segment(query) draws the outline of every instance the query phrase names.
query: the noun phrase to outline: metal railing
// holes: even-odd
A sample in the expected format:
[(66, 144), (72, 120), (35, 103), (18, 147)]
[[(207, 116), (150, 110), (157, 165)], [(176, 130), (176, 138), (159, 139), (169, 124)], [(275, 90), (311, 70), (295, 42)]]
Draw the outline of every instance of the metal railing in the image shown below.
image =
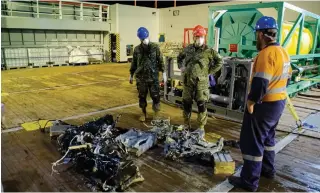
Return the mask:
[(84, 2), (73, 0), (41, 0), (25, 1), (21, 1), (1, 0), (1, 9), (2, 17), (27, 17), (40, 18), (63, 19), (91, 21), (107, 22), (109, 18), (109, 5), (88, 2)]

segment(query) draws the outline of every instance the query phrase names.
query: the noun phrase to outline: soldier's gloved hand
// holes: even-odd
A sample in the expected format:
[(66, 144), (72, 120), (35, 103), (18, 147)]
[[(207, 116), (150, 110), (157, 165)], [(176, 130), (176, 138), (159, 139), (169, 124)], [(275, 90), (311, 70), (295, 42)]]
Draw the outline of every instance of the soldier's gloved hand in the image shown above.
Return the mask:
[(129, 83), (132, 84), (133, 84), (133, 75), (130, 75), (129, 79)]
[(162, 73), (163, 81), (166, 82), (167, 82), (167, 76), (165, 72)]

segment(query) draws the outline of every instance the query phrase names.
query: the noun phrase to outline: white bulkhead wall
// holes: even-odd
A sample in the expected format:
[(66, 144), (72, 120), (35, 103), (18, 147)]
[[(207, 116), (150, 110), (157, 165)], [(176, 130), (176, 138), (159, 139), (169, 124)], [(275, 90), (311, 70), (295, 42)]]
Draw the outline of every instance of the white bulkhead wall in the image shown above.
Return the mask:
[(150, 41), (154, 42), (158, 42), (159, 26), (159, 9), (127, 5), (115, 4), (110, 7), (111, 31), (111, 33), (120, 33), (120, 61), (123, 62), (127, 61), (128, 58), (126, 54), (126, 46), (129, 45), (137, 46), (140, 42), (137, 36), (137, 31), (139, 27), (145, 27), (149, 30)]
[[(172, 41), (183, 42), (183, 36), (184, 28), (191, 28), (197, 25), (201, 25), (205, 27), (209, 26), (208, 25), (208, 6), (218, 6), (240, 4), (257, 3), (257, 1), (234, 1), (230, 2), (225, 2), (202, 4), (196, 5), (175, 7), (160, 9), (160, 33), (165, 33), (166, 41)], [(320, 15), (320, 2), (312, 1), (287, 1), (291, 4), (306, 10), (314, 13)], [(277, 13), (274, 9), (260, 9), (263, 15), (271, 16), (275, 17)], [(295, 18), (299, 15), (291, 11), (286, 13), (285, 14), (285, 20), (291, 21), (296, 19)], [(179, 16), (173, 16), (173, 11), (179, 10)], [(271, 2), (269, 1), (262, 1), (265, 2)]]
[[(158, 42), (158, 37), (159, 33), (164, 33), (165, 35), (166, 42), (183, 42), (183, 32), (184, 28), (191, 28), (199, 24), (208, 27), (208, 6), (218, 6), (240, 4), (257, 3), (257, 1), (233, 1), (231, 2), (224, 2), (203, 4), (187, 6), (183, 6), (159, 9), (135, 6), (116, 4), (110, 6), (110, 33), (120, 33), (120, 57), (121, 62), (125, 62), (128, 58), (126, 55), (126, 45), (132, 45), (137, 46), (140, 42), (136, 35), (137, 29), (142, 26), (146, 27), (149, 31), (151, 41)], [(298, 1), (291, 1), (287, 2), (296, 6), (314, 13), (320, 15), (320, 2), (313, 1), (306, 1), (302, 2)], [(274, 9), (259, 9), (263, 15), (273, 16), (275, 17), (277, 13)], [(285, 13), (285, 20), (292, 21), (299, 15), (291, 11)], [(180, 14), (177, 16), (173, 16), (173, 11), (178, 10)], [(108, 41), (106, 36), (104, 42), (107, 43)], [(266, 3), (271, 1), (262, 1)]]

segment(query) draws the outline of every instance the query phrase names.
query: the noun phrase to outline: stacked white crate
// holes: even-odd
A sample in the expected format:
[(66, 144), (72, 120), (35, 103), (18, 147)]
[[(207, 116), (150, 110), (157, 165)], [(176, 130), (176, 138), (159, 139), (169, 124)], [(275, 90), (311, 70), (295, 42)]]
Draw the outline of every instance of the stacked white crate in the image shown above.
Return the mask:
[(49, 61), (49, 49), (47, 48), (29, 48), (28, 50), (29, 58), (29, 62), (35, 66), (47, 66)]
[(29, 62), (28, 61), (28, 53), (26, 48), (6, 48), (4, 49), (5, 61), (6, 67), (10, 69), (11, 68), (27, 67)]
[(3, 51), (5, 50), (1, 49), (1, 67), (2, 69), (5, 65), (4, 58), (4, 52)]
[(50, 51), (50, 62), (51, 62), (55, 65), (61, 65), (69, 63), (69, 56), (68, 49), (66, 48), (51, 48)]
[(74, 48), (70, 47), (69, 54), (69, 64), (87, 64), (89, 63), (88, 58), (88, 56), (85, 50), (81, 48), (79, 47), (81, 46), (78, 46)]
[(93, 48), (89, 48), (87, 51), (88, 56), (89, 60), (89, 62), (102, 62), (103, 60), (103, 52), (101, 48), (91, 47)]

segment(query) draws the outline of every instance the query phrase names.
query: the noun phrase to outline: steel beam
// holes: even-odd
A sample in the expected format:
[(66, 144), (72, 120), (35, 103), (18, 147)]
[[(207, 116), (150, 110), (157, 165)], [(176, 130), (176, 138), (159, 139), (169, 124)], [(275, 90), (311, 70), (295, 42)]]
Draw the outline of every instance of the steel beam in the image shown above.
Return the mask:
[(298, 55), (290, 56), (291, 59), (300, 59), (315, 58), (320, 58), (320, 54), (308, 54), (304, 55)]
[(313, 45), (311, 53), (314, 54), (315, 54), (315, 50), (318, 42), (317, 43), (318, 39), (319, 31), (320, 19), (318, 19), (316, 23), (315, 29), (315, 33), (313, 33), (314, 37), (313, 38)]
[(316, 19), (320, 19), (320, 16), (313, 13), (305, 10), (303, 9), (288, 3), (284, 2), (284, 7), (297, 12), (302, 13), (306, 16), (309, 16)]
[(279, 30), (277, 31), (281, 32), (277, 34), (277, 38), (278, 42), (281, 42), (283, 37), (282, 36), (282, 32), (281, 34), (283, 26), (282, 25), (284, 19), (284, 15), (285, 9), (283, 5), (283, 1), (282, 3), (278, 5), (277, 10), (278, 8), (278, 16), (277, 20), (278, 24), (278, 28)]
[(276, 8), (282, 6), (283, 8), (284, 2), (269, 2), (267, 3), (259, 3), (245, 4), (235, 5), (217, 6), (210, 6), (209, 9), (210, 11), (227, 10), (239, 10), (244, 9), (242, 10), (248, 9), (257, 8), (255, 9), (264, 8), (272, 8), (272, 7)]
[[(286, 47), (289, 41), (289, 40), (292, 36), (297, 28), (298, 24), (301, 22), (303, 15), (301, 12), (299, 16), (297, 19), (294, 24), (294, 25), (291, 29), (284, 41), (282, 45), (284, 47)], [(280, 40), (279, 42), (281, 42)]]
[(302, 14), (302, 18), (300, 24), (299, 34), (298, 39), (298, 43), (296, 53), (296, 55), (299, 55), (300, 54), (301, 42), (303, 34), (304, 22), (305, 18), (304, 14)]
[(214, 45), (215, 36), (214, 29), (215, 25), (217, 22), (227, 10), (217, 11), (219, 12), (217, 16), (214, 16), (215, 12), (210, 10), (209, 9), (209, 14), (208, 18), (209, 16), (208, 32), (208, 43), (209, 47), (213, 47)]
[(319, 83), (316, 80), (315, 82), (316, 79), (320, 79), (320, 75), (317, 76), (312, 78), (313, 80), (309, 80), (301, 81), (297, 83), (292, 84), (287, 87), (287, 92), (289, 96), (291, 96), (296, 93), (303, 90), (307, 89), (311, 86)]

